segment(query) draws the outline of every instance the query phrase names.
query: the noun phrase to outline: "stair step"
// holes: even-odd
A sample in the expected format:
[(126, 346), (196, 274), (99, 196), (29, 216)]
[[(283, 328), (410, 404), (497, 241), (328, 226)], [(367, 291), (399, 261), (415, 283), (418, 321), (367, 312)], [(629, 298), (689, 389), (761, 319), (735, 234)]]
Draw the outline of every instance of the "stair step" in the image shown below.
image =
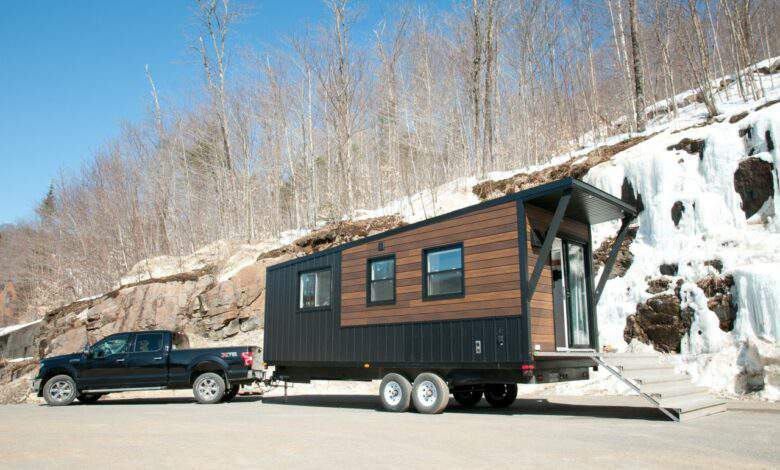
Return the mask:
[(689, 383), (680, 381), (681, 382), (665, 382), (646, 385), (640, 387), (642, 392), (655, 398), (666, 399), (674, 397), (690, 395), (704, 394), (708, 393), (708, 389), (706, 387), (694, 386)]
[(670, 371), (674, 372), (674, 368), (671, 364), (653, 363), (637, 363), (635, 364), (627, 364), (618, 366), (621, 370), (626, 372), (631, 371)]
[(652, 384), (669, 383), (680, 382), (688, 384), (690, 383), (690, 377), (683, 374), (677, 374), (670, 371), (657, 372), (655, 371), (626, 371), (623, 375), (639, 384), (641, 386)]

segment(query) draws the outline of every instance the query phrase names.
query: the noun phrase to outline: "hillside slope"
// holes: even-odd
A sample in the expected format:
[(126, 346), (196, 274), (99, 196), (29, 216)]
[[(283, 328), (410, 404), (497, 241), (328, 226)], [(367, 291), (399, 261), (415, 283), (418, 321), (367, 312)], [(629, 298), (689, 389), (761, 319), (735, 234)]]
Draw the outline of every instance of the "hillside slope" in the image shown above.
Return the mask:
[[(490, 175), (485, 181), (465, 177), (379, 209), (358, 211), (352, 219), (308, 234), (296, 233), (258, 245), (234, 245), (218, 242), (186, 258), (155, 258), (138, 264), (112, 292), (55, 309), (46, 315), (36, 346), (37, 356), (77, 350), (85, 341), (124, 329), (164, 327), (189, 332), (197, 345), (222, 342), (259, 344), (261, 337), (265, 265), (452, 210), (566, 176), (575, 176), (612, 194), (633, 201), (642, 209), (598, 306), (600, 345), (615, 350), (654, 348), (670, 355), (700, 383), (719, 393), (780, 399), (780, 218), (777, 142), (780, 138), (780, 74), (761, 76), (768, 96), (757, 102), (741, 102), (732, 83), (719, 96), (722, 115), (707, 122), (704, 107), (688, 93), (680, 95), (682, 107), (677, 118), (656, 116), (645, 134), (615, 136), (605, 142), (552, 158), (547, 165)], [(26, 400), (28, 382), (17, 377), (32, 371), (34, 361), (14, 365), (13, 373), (0, 372), (0, 382), (14, 382), (0, 393), (0, 401)], [(616, 383), (598, 376), (594, 381), (555, 387), (559, 393), (600, 393), (622, 388)], [(616, 222), (594, 227), (594, 251), (598, 262), (604, 255), (601, 245), (618, 231)]]

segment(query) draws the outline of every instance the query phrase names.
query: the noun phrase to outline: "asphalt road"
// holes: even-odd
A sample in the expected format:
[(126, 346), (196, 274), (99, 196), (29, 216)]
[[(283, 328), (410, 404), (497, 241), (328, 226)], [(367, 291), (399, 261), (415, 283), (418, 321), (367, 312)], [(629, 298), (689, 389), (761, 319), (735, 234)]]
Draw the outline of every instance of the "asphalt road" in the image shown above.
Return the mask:
[(197, 405), (188, 398), (110, 400), (96, 404), (54, 408), (38, 405), (0, 405), (0, 468), (247, 468), (354, 468), (360, 466), (404, 468), (520, 467), (563, 468), (671, 468), (780, 468), (780, 406), (754, 402), (735, 402), (729, 412), (678, 424), (663, 420), (657, 410), (619, 406), (636, 402), (620, 397), (590, 397), (547, 399), (522, 398), (509, 410), (497, 411), (484, 405), (474, 410), (466, 410), (453, 403), (443, 415), (430, 416), (413, 413), (394, 414), (380, 411), (377, 397), (356, 395), (302, 396), (287, 398), (239, 398), (231, 404)]

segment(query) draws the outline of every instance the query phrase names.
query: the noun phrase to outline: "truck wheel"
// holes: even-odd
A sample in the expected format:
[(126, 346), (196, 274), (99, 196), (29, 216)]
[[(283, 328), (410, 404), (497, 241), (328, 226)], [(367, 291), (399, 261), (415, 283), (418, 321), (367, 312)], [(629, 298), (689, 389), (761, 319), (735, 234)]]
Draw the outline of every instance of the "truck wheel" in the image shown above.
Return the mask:
[(448, 403), (450, 394), (448, 385), (440, 376), (434, 373), (426, 372), (418, 375), (414, 381), (412, 393), (412, 399), (416, 410), (421, 413), (426, 414), (437, 414), (442, 412), (446, 407)]
[(505, 408), (511, 405), (515, 401), (518, 392), (518, 388), (516, 384), (487, 384), (485, 392), (485, 398), (488, 403), (495, 408)]
[(222, 399), (223, 402), (228, 402), (233, 400), (237, 395), (240, 389), (240, 385), (236, 384), (236, 385), (231, 386), (231, 388), (226, 391)]
[(193, 384), (193, 391), (195, 399), (202, 404), (211, 404), (218, 403), (223, 397), (225, 393), (225, 382), (221, 376), (212, 372), (208, 372), (202, 374), (197, 377)]
[(90, 404), (94, 403), (100, 399), (103, 395), (104, 394), (80, 394), (77, 398), (78, 401), (85, 404)]
[(472, 407), (478, 404), (482, 397), (482, 392), (475, 390), (462, 390), (453, 392), (453, 395), (456, 401), (461, 405), (465, 407)]
[(70, 405), (76, 398), (78, 392), (75, 382), (69, 375), (57, 375), (48, 380), (44, 386), (43, 397), (47, 404), (51, 406), (61, 406)]
[(406, 377), (396, 373), (388, 373), (383, 379), (380, 385), (379, 391), (380, 399), (384, 408), (388, 411), (395, 412), (404, 412), (409, 410), (412, 392), (412, 385)]

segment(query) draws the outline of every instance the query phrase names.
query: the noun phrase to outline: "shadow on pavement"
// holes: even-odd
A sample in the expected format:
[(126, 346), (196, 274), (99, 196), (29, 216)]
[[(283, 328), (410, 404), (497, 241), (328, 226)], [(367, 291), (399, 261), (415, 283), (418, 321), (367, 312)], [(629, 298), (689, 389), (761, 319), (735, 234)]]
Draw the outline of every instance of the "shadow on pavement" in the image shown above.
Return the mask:
[[(668, 421), (668, 418), (655, 408), (627, 406), (609, 406), (592, 404), (574, 404), (550, 402), (546, 399), (518, 399), (511, 407), (503, 409), (492, 408), (483, 400), (475, 407), (463, 407), (451, 399), (445, 413), (481, 414), (486, 415), (547, 415), (620, 419), (638, 419), (658, 421)], [(286, 398), (277, 396), (264, 398), (263, 402), (267, 404), (317, 407), (362, 409), (382, 411), (378, 397), (367, 395), (291, 395)]]
[[(138, 398), (124, 398), (119, 397), (115, 398), (104, 398), (94, 403), (88, 404), (81, 403), (75, 400), (71, 406), (104, 406), (127, 405), (181, 404), (186, 403), (196, 404), (195, 399), (191, 397), (160, 397)], [(246, 396), (244, 397), (238, 396), (230, 402), (221, 404), (237, 403), (244, 402), (257, 402), (263, 398), (259, 396)], [(38, 406), (48, 406), (44, 402)]]

